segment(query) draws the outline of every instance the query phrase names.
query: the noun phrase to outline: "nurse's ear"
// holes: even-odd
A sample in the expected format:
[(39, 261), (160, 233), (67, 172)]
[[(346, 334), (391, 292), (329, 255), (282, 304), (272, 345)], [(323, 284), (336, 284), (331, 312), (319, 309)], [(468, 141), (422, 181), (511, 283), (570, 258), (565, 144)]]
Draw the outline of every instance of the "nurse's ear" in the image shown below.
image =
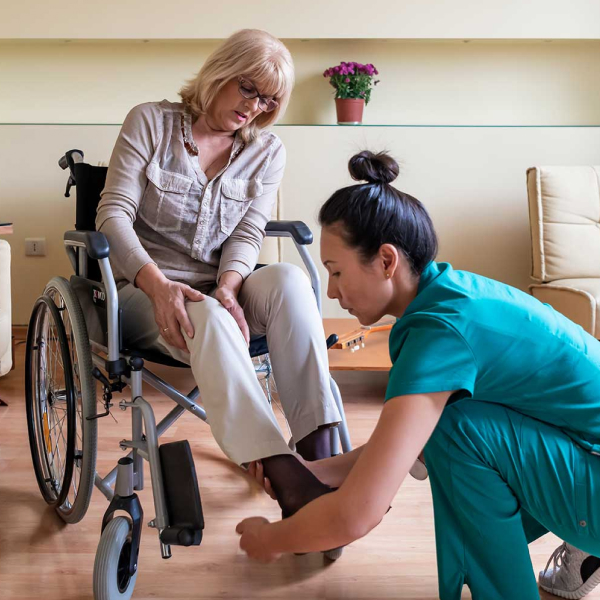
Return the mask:
[(382, 275), (385, 279), (389, 279), (393, 278), (397, 270), (400, 266), (402, 259), (407, 262), (405, 258), (401, 256), (397, 248), (391, 244), (383, 244), (378, 251), (377, 261), (381, 269)]

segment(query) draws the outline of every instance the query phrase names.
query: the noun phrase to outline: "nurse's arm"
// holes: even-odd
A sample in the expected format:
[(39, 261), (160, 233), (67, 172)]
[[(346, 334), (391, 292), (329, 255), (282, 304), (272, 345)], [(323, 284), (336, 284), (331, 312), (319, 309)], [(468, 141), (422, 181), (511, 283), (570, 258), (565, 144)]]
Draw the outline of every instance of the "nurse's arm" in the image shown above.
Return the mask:
[(350, 472), (351, 472), (366, 445), (362, 445), (349, 452), (342, 453), (330, 458), (321, 459), (314, 461), (302, 461), (305, 466), (321, 481), (331, 487), (339, 488), (344, 482)]
[(245, 527), (243, 521), (238, 527), (238, 532), (243, 534), (239, 545), (251, 556), (262, 557), (267, 560), (270, 553), (274, 558), (278, 553), (319, 551), (346, 545), (370, 532), (383, 518), (399, 488), (433, 431), (452, 391), (435, 393), (407, 395), (392, 398), (385, 405), (372, 435), (339, 490), (322, 496), (307, 505), (290, 518), (271, 524), (259, 523), (254, 520)]

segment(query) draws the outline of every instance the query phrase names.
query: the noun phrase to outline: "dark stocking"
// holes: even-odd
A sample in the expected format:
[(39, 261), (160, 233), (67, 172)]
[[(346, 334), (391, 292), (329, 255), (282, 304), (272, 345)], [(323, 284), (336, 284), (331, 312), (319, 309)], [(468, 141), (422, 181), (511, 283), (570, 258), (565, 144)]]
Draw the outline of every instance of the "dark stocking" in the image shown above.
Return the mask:
[(296, 450), (305, 460), (312, 461), (332, 457), (331, 442), (331, 431), (330, 426), (326, 425), (320, 427), (296, 443)]
[(283, 513), (284, 518), (292, 515), (305, 505), (320, 496), (333, 491), (330, 487), (324, 484), (317, 478), (295, 457), (288, 454), (283, 454), (262, 459), (265, 476), (269, 479)]

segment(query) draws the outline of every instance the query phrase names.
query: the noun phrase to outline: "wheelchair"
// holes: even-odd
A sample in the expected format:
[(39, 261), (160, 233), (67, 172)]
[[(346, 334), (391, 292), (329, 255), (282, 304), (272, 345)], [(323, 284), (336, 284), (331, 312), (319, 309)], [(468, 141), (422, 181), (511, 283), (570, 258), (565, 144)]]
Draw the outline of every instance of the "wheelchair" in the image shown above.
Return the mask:
[[(139, 551), (143, 513), (136, 491), (144, 488), (143, 460), (149, 461), (155, 515), (148, 525), (157, 530), (162, 557), (171, 558), (171, 547), (201, 545), (204, 521), (196, 472), (189, 442), (185, 440), (159, 444), (159, 437), (186, 411), (206, 422), (206, 413), (197, 401), (200, 396), (198, 387), (185, 395), (146, 368), (145, 361), (181, 368), (190, 367), (161, 352), (124, 346), (116, 286), (109, 261), (109, 244), (104, 234), (95, 231), (95, 214), (108, 169), (83, 163), (83, 151), (71, 150), (60, 159), (59, 166), (70, 171), (65, 197), (76, 186), (76, 229), (64, 233), (64, 242), (74, 273), (69, 279), (54, 276), (34, 304), (27, 335), (25, 374), (27, 424), (34, 471), (43, 498), (66, 523), (77, 523), (85, 516), (95, 485), (110, 502), (102, 521), (100, 540), (94, 564), (93, 585), (95, 600), (127, 599), (132, 596), (139, 566)], [(97, 420), (111, 413), (113, 393), (123, 391), (127, 386), (131, 389), (130, 399), (120, 399), (119, 408), (132, 414), (132, 438), (120, 441), (121, 450), (128, 452), (104, 478), (96, 472)], [(265, 228), (267, 237), (291, 237), (309, 274), (320, 312), (321, 308), (320, 279), (306, 248), (313, 241), (310, 229), (301, 221), (270, 221)], [(252, 340), (249, 351), (265, 390), (265, 401), (271, 401), (271, 373), (266, 336)], [(351, 450), (340, 392), (331, 376), (330, 385), (342, 419), (338, 426), (331, 429), (334, 453)], [(176, 406), (157, 424), (153, 409), (142, 393), (143, 380), (172, 399)], [(342, 550), (333, 550), (324, 554), (330, 561), (339, 558)], [(97, 381), (102, 389), (101, 411), (97, 410)], [(327, 339), (328, 348), (338, 340), (334, 334)]]

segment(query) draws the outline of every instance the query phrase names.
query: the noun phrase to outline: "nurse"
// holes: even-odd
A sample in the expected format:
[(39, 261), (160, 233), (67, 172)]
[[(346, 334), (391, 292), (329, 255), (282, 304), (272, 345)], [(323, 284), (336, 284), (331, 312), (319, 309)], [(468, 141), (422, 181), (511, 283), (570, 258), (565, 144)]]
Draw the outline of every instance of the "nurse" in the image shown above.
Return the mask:
[[(423, 449), (433, 495), (440, 599), (459, 600), (463, 586), (468, 585), (475, 600), (538, 600), (539, 594), (527, 544), (550, 531), (567, 541), (562, 557), (572, 551), (589, 560), (585, 573), (578, 567), (578, 588), (565, 592), (578, 599), (598, 583), (600, 549), (600, 343), (549, 306), (512, 287), (469, 272), (454, 270), (450, 264), (434, 262), (438, 241), (430, 218), (420, 201), (390, 185), (398, 173), (398, 165), (389, 155), (363, 152), (349, 160), (350, 175), (361, 183), (338, 190), (321, 208), (321, 259), (329, 274), (328, 294), (366, 326), (389, 314), (398, 318), (390, 336), (391, 368), (384, 406), (377, 425), (368, 443), (350, 453), (306, 464), (323, 483), (337, 489), (312, 501), (289, 518), (273, 523), (257, 517), (239, 523), (240, 546), (252, 558), (268, 562), (284, 552), (309, 552), (342, 546), (364, 536), (382, 520), (396, 493)], [(543, 580), (550, 586), (562, 581), (569, 567), (564, 565)], [(270, 491), (259, 463), (252, 470)]]

